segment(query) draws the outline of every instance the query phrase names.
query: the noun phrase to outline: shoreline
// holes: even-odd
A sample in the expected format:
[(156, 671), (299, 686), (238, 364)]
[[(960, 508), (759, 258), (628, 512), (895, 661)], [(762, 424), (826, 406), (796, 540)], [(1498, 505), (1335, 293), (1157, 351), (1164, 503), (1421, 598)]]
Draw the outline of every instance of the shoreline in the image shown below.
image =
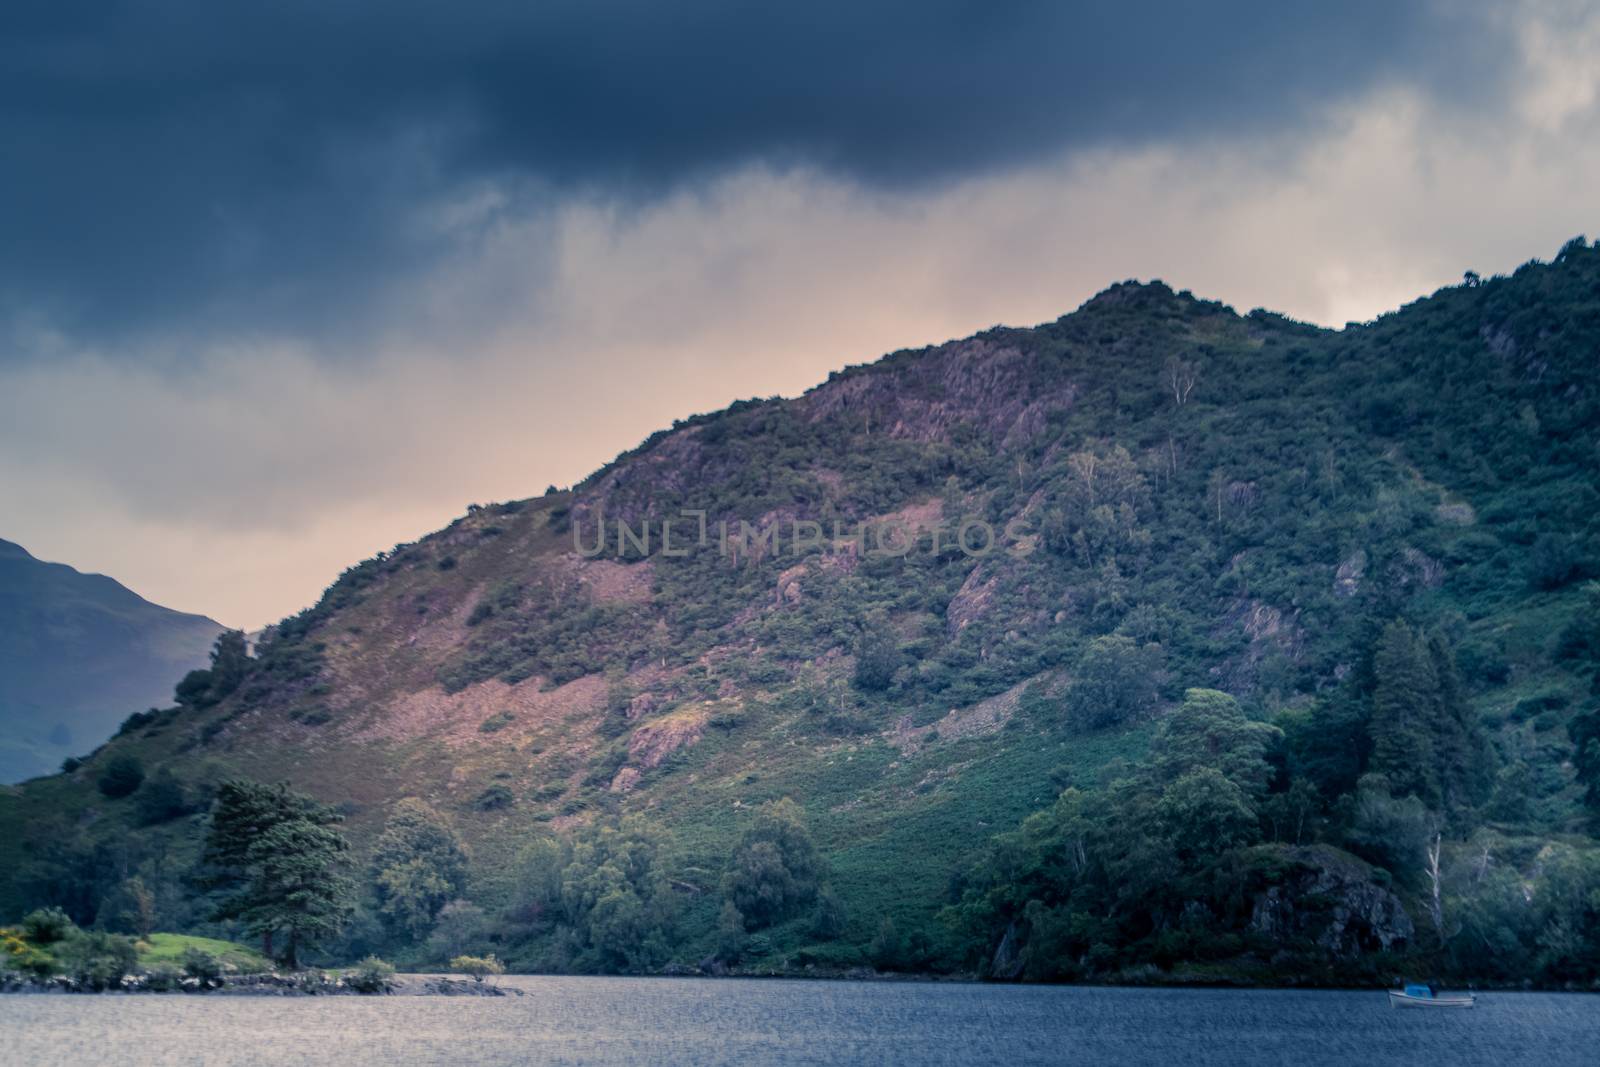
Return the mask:
[[(369, 996), (522, 997), (528, 992), (514, 985), (431, 972), (399, 972), (380, 990), (364, 988), (338, 969), (230, 976), (210, 980), (188, 977), (171, 984), (151, 984), (148, 975), (130, 975), (111, 988), (97, 988), (64, 975), (41, 979), (11, 975), (0, 979), (0, 994), (35, 995), (152, 995), (293, 997), (308, 996)], [(1143, 990), (1220, 990), (1242, 992), (1382, 992), (1398, 984), (1298, 983), (1269, 984), (1219, 980), (1133, 980), (1071, 983), (1000, 981), (969, 975), (941, 975), (861, 971), (821, 973), (764, 972), (756, 973), (715, 973), (685, 969), (645, 974), (577, 974), (546, 972), (501, 975), (506, 979), (673, 979), (918, 984)], [(1495, 993), (1600, 994), (1600, 982), (1585, 986), (1572, 983), (1560, 986), (1519, 983), (1444, 980), (1436, 983), (1442, 989)]]

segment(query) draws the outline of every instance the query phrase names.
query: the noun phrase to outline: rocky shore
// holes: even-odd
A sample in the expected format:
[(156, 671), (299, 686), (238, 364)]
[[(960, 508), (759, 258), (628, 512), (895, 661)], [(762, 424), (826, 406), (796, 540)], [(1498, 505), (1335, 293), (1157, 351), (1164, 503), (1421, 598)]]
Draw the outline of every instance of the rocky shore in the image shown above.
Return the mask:
[(144, 974), (128, 975), (111, 988), (101, 989), (67, 976), (37, 979), (11, 975), (0, 977), (0, 993), (43, 994), (61, 993), (162, 994), (273, 996), (389, 995), (394, 996), (523, 996), (523, 990), (487, 982), (433, 975), (399, 974), (378, 989), (337, 972), (313, 971), (285, 974), (230, 975), (212, 979), (185, 977), (172, 979)]

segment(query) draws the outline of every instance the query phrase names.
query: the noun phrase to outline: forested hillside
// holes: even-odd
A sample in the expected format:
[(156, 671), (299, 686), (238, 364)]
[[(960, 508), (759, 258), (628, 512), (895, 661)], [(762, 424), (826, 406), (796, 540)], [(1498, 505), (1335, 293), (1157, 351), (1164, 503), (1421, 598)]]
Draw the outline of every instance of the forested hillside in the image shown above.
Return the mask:
[(1160, 284), (1116, 284), (1068, 316), (1033, 329), (1002, 329), (840, 372), (799, 399), (748, 400), (664, 430), (570, 490), (471, 509), (447, 529), (350, 568), (314, 608), (271, 629), (252, 656), (225, 638), (210, 669), (184, 679), (175, 708), (137, 717), (77, 769), (0, 795), (0, 914), (58, 903), (79, 923), (118, 927), (132, 878), (155, 895), (163, 927), (231, 937), (252, 933), (219, 902), (201, 850), (213, 798), (229, 779), (286, 782), (342, 815), (352, 914), (321, 951), (350, 960), (374, 951), (417, 966), (490, 951), (519, 969), (618, 971), (684, 969), (933, 971), (1043, 980), (1345, 982), (1421, 972), (1485, 982), (1591, 983), (1600, 972), (1600, 475), (1600, 251), (1578, 238), (1547, 263), (1448, 288), (1373, 322), (1331, 332), (1258, 310), (1245, 315)]

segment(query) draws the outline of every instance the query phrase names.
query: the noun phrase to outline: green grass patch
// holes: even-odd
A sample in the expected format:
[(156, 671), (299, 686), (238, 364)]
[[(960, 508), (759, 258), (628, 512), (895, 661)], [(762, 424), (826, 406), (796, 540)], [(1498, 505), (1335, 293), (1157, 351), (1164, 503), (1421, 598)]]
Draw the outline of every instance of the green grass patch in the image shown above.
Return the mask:
[(253, 973), (271, 970), (273, 965), (257, 952), (235, 942), (196, 936), (168, 933), (153, 933), (139, 943), (139, 965), (145, 968), (158, 964), (181, 966), (185, 952), (190, 949), (197, 949), (213, 955), (226, 965), (231, 965), (240, 973)]

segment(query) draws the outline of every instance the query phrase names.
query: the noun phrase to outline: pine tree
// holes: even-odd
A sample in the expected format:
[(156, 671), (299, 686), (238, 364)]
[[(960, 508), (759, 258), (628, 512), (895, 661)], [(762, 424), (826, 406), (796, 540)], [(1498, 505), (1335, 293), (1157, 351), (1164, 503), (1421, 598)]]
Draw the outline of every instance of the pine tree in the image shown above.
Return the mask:
[(1398, 619), (1384, 628), (1374, 660), (1375, 689), (1369, 730), (1373, 742), (1371, 769), (1388, 777), (1396, 796), (1414, 794), (1431, 807), (1440, 803), (1441, 789), (1432, 724), (1438, 713), (1439, 685), (1431, 657), (1410, 627)]
[(262, 940), (264, 954), (272, 957), (275, 934), (286, 935), (280, 961), (290, 969), (297, 967), (299, 952), (339, 932), (353, 909), (353, 886), (339, 871), (349, 843), (335, 828), (342, 818), (329, 808), (280, 784), (274, 787), (236, 779), (220, 786), (204, 848), (205, 885), (228, 892), (213, 911), (213, 920), (237, 919)]
[(1465, 694), (1453, 655), (1445, 642), (1435, 634), (1428, 639), (1427, 648), (1437, 685), (1434, 722), (1435, 746), (1445, 806), (1448, 810), (1459, 811), (1483, 802), (1493, 779), (1489, 751)]

